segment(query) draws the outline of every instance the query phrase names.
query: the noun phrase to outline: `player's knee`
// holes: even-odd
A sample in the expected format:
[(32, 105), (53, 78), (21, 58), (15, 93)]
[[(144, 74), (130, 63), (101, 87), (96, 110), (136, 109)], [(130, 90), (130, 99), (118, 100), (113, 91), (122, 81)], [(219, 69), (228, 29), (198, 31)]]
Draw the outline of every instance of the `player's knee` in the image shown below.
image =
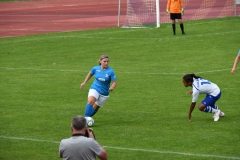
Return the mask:
[(198, 108), (200, 111), (204, 111), (205, 106), (201, 104), (198, 106)]

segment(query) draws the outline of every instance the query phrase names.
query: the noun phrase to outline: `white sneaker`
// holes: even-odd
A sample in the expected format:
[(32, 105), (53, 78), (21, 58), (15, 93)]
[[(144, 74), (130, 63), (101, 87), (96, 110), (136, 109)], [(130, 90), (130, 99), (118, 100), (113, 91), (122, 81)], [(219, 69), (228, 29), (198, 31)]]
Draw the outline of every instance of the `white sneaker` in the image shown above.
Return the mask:
[(214, 115), (214, 121), (218, 121), (219, 119), (219, 117), (221, 112), (222, 111), (218, 110), (217, 111)]
[(219, 116), (222, 117), (226, 116), (225, 115), (224, 112), (220, 112)]
[[(219, 116), (222, 117), (226, 116), (225, 115), (225, 113), (224, 112), (220, 112)], [(214, 114), (213, 117), (214, 119)]]

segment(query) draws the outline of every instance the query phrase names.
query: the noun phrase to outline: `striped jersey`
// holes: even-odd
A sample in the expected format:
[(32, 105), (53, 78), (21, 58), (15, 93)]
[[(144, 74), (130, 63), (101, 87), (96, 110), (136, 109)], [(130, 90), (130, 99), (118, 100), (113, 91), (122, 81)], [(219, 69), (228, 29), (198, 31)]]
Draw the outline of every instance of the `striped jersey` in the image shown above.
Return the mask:
[(216, 84), (202, 78), (196, 78), (198, 79), (193, 78), (192, 91), (193, 89), (192, 97), (193, 95), (192, 102), (196, 102), (198, 99), (199, 94), (204, 94), (211, 95), (215, 97), (220, 93), (220, 89)]

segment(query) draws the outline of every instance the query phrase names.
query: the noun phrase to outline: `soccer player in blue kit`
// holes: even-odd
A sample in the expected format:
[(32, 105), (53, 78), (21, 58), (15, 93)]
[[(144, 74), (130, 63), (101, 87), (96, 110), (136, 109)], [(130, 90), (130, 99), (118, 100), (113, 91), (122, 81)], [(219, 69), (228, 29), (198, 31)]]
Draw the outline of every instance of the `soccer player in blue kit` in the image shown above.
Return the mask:
[(214, 121), (218, 121), (219, 119), (219, 117), (223, 117), (225, 114), (222, 112), (220, 110), (216, 104), (215, 106), (216, 101), (221, 97), (221, 91), (219, 87), (215, 84), (194, 74), (187, 74), (183, 76), (183, 85), (186, 87), (191, 86), (192, 88), (193, 89), (186, 93), (189, 95), (193, 94), (192, 95), (192, 102), (190, 106), (188, 117), (190, 122), (192, 118), (192, 115), (191, 115), (194, 108), (195, 108), (196, 102), (198, 99), (199, 94), (206, 94), (206, 96), (204, 100), (200, 103), (198, 107), (200, 111), (201, 111), (214, 114)]
[(87, 75), (84, 81), (80, 86), (80, 89), (84, 88), (83, 87), (87, 82), (94, 74), (95, 78), (95, 79), (89, 90), (88, 95), (88, 101), (86, 105), (85, 110), (84, 116), (87, 117), (91, 117), (97, 112), (99, 108), (103, 106), (106, 100), (108, 99), (109, 95), (109, 91), (113, 91), (117, 84), (116, 80), (116, 76), (114, 70), (108, 66), (109, 62), (109, 58), (108, 55), (104, 54), (102, 54), (98, 62), (99, 62), (99, 65), (98, 66), (94, 66), (91, 70)]

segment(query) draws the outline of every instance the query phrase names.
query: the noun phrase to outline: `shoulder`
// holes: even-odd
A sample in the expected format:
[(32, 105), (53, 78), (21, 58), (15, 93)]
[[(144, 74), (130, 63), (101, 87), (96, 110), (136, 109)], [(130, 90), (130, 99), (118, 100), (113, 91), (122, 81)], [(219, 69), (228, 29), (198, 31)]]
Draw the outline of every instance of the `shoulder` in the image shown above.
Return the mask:
[(195, 83), (199, 81), (201, 79), (199, 78), (193, 78), (193, 83)]
[(66, 144), (70, 141), (71, 141), (71, 138), (66, 138), (68, 139), (62, 139), (60, 143), (61, 145)]
[(100, 65), (96, 66), (95, 66), (91, 69), (100, 69)]
[(92, 66), (91, 72), (95, 72), (95, 71), (100, 69), (100, 66), (94, 66), (93, 68)]
[(108, 66), (107, 70), (111, 72), (115, 72), (114, 71), (111, 67)]
[(97, 141), (92, 138), (83, 137), (85, 138), (82, 140), (82, 143), (86, 146), (98, 146), (98, 143), (96, 142)]

